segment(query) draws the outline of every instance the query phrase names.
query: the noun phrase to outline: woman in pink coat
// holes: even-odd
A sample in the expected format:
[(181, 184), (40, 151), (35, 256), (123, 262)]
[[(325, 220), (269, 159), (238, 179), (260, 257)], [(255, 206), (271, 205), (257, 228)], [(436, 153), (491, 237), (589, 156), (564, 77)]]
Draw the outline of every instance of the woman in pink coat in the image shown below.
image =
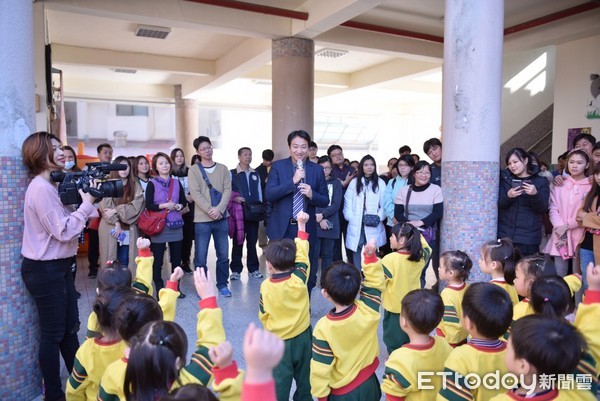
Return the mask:
[(586, 175), (586, 171), (589, 165), (589, 156), (583, 150), (575, 149), (568, 154), (566, 172), (570, 175), (565, 177), (564, 183), (560, 186), (554, 186), (550, 194), (550, 203), (549, 212), (550, 220), (553, 226), (553, 232), (544, 251), (554, 257), (557, 275), (566, 276), (568, 268), (568, 260), (574, 258), (576, 248), (584, 233), (584, 229), (576, 221), (577, 212), (581, 206), (587, 194), (591, 189), (591, 184)]

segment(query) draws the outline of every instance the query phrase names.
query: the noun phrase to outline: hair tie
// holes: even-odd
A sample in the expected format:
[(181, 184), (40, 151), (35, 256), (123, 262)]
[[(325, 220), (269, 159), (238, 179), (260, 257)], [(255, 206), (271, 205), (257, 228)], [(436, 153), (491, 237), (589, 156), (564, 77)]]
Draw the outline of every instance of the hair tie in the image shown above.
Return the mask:
[(544, 298), (544, 302), (549, 302), (549, 299), (548, 298)]
[(497, 239), (497, 243), (500, 244), (501, 244), (501, 239)]

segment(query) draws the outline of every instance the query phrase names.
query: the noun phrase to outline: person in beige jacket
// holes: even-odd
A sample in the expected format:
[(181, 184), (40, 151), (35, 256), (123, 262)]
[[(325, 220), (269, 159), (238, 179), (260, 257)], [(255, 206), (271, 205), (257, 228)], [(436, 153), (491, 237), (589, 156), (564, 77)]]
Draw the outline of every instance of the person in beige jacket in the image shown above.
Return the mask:
[[(208, 137), (200, 136), (194, 140), (193, 144), (200, 158), (200, 162), (191, 167), (188, 172), (188, 182), (190, 194), (194, 202), (195, 253), (194, 266), (206, 268), (208, 248), (211, 236), (213, 237), (217, 257), (216, 270), (216, 284), (220, 294), (225, 297), (231, 297), (231, 293), (228, 287), (229, 260), (228, 256), (229, 252), (227, 206), (231, 196), (231, 173), (225, 165), (214, 162), (212, 157), (213, 153), (212, 143)], [(211, 189), (214, 193), (211, 198)]]
[(131, 168), (128, 158), (119, 155), (114, 162), (129, 166), (126, 170), (116, 171), (111, 172), (110, 178), (120, 178), (123, 183), (124, 195), (120, 198), (104, 198), (100, 203), (99, 207), (102, 217), (98, 230), (100, 250), (100, 260), (101, 266), (105, 265), (107, 261), (117, 260), (127, 267), (131, 261), (132, 269), (137, 251), (135, 244), (139, 234), (137, 228), (136, 222), (144, 209), (145, 205), (142, 187), (135, 181), (131, 172)]

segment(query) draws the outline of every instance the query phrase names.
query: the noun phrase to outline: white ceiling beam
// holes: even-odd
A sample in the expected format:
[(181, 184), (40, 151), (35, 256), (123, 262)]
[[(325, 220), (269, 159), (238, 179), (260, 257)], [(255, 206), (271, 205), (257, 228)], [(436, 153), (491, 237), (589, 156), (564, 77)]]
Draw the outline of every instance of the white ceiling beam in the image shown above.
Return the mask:
[(563, 19), (524, 31), (505, 36), (504, 47), (504, 51), (507, 52), (533, 49), (550, 45), (556, 45), (588, 37), (595, 36), (600, 34), (600, 9), (595, 9), (590, 11)]
[[(350, 87), (350, 73), (341, 73), (325, 71), (314, 71), (314, 80), (315, 86), (331, 87), (338, 88), (346, 88)], [(271, 65), (264, 65), (246, 74), (241, 78), (272, 81)]]
[(99, 49), (88, 48), (56, 44), (52, 44), (52, 59), (54, 63), (72, 65), (91, 66), (113, 68), (123, 68), (141, 70), (156, 70), (179, 74), (202, 76), (213, 75), (215, 72), (215, 62), (207, 60), (202, 60), (178, 57), (164, 56), (147, 54)]
[(174, 87), (170, 85), (132, 84), (133, 83), (102, 80), (96, 80), (66, 76), (64, 79), (64, 91), (65, 97), (78, 98), (106, 99), (128, 101), (155, 101), (174, 102)]
[(401, 79), (406, 79), (417, 74), (420, 74), (426, 71), (433, 70), (440, 67), (440, 63), (436, 63), (401, 59), (395, 59), (351, 74), (351, 89), (357, 89), (369, 86), (381, 86), (387, 83)]
[(201, 30), (236, 35), (267, 38), (271, 39), (278, 36), (290, 36), (292, 22), (290, 18), (281, 17), (201, 4), (180, 0), (104, 0), (100, 1), (82, 0), (43, 0), (47, 10), (53, 10), (130, 21), (145, 24)]
[(443, 44), (399, 36), (345, 27), (337, 27), (316, 37), (314, 42), (327, 47), (332, 46), (344, 49), (389, 55), (410, 59), (436, 62), (440, 62), (443, 58)]
[(194, 98), (199, 96), (201, 91), (209, 90), (218, 87), (255, 69), (270, 62), (271, 58), (271, 50), (272, 44), (271, 40), (259, 39), (247, 39), (216, 61), (216, 67), (214, 76), (210, 77), (200, 77), (190, 79), (182, 84), (182, 96), (186, 98)]
[(299, 36), (307, 38), (313, 38), (318, 35), (331, 29), (336, 27), (342, 23), (357, 17), (385, 2), (385, 0), (309, 0), (301, 6), (301, 10), (309, 13), (309, 17), (308, 21), (292, 20), (292, 36)]

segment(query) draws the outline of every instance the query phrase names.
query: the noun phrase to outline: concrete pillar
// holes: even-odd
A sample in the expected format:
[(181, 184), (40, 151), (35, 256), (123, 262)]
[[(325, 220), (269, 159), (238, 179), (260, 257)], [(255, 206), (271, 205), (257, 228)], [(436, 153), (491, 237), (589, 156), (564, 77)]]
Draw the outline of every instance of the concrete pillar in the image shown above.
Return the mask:
[(45, 4), (42, 2), (35, 2), (33, 5), (33, 14), (34, 24), (33, 28), (34, 38), (34, 63), (35, 85), (35, 93), (38, 97), (39, 101), (39, 110), (35, 114), (36, 122), (35, 131), (41, 131), (48, 130), (48, 109), (46, 103), (47, 98), (46, 89), (45, 61), (46, 27)]
[(0, 198), (4, 200), (0, 211), (0, 255), (0, 293), (2, 297), (0, 304), (0, 374), (0, 400), (30, 400), (40, 393), (42, 381), (37, 362), (39, 343), (39, 328), (37, 312), (31, 297), (25, 288), (20, 273), (24, 194), (29, 182), (28, 175), (21, 158), (21, 147), (24, 140), (35, 128), (34, 88), (33, 2), (6, 0), (0, 0), (0, 86), (0, 137), (3, 144), (0, 148)]
[(468, 253), (473, 261), (472, 281), (481, 281), (486, 279), (479, 269), (478, 263), (481, 245), (485, 242), (497, 238), (497, 203), (499, 179), (499, 161), (501, 110), (504, 0), (487, 1), (473, 0), (446, 0), (445, 7), (444, 63), (443, 68), (443, 141), (442, 176), (444, 199), (444, 216), (442, 226), (442, 251), (459, 249)]
[(289, 157), (289, 148), (287, 144), (287, 135), (294, 130), (305, 130), (313, 137), (314, 115), (314, 44), (313, 40), (291, 37), (273, 40), (272, 51), (272, 148), (275, 153), (275, 159)]
[(182, 148), (186, 157), (186, 162), (189, 166), (191, 158), (196, 152), (193, 146), (194, 139), (198, 137), (198, 108), (197, 101), (192, 99), (186, 99), (182, 98), (182, 90), (181, 85), (175, 85), (176, 122), (176, 147)]

